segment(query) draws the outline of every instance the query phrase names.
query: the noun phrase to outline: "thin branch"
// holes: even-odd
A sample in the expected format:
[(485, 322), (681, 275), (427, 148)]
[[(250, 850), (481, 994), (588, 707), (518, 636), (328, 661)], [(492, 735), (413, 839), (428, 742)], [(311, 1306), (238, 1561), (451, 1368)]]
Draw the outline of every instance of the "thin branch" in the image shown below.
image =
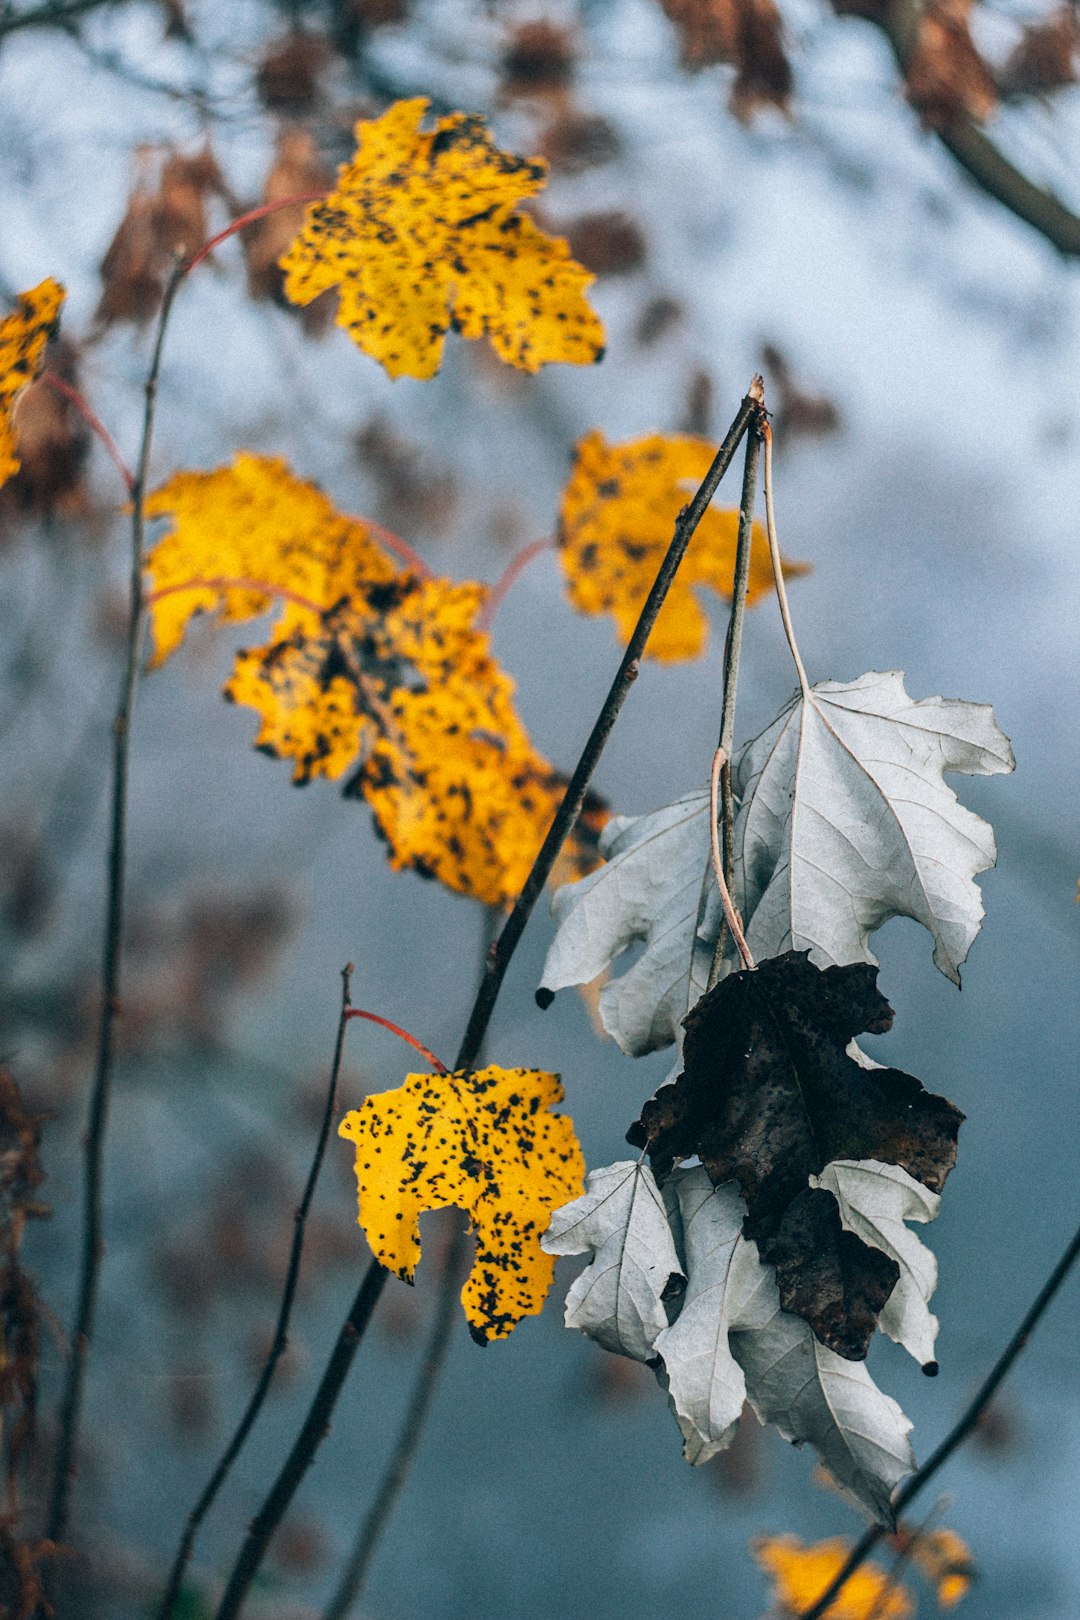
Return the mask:
[(93, 1334), (103, 1245), (103, 1164), (105, 1139), (114, 1065), (116, 1020), (120, 1011), (120, 978), (124, 914), (129, 751), (143, 617), (143, 559), (145, 528), (145, 503), (159, 376), (168, 320), (184, 272), (178, 261), (166, 287), (146, 383), (142, 436), (132, 495), (132, 542), (125, 664), (120, 697), (113, 725), (112, 785), (107, 876), (107, 900), (97, 1058), (85, 1144), (82, 1243), (78, 1299), (59, 1420), (59, 1435), (47, 1531), (48, 1540), (65, 1540), (87, 1361)]
[[(976, 1427), (982, 1415), (1014, 1363), (1025, 1348), (1035, 1327), (1057, 1293), (1080, 1254), (1080, 1232), (1078, 1228), (1033, 1303), (972, 1401), (954, 1427), (923, 1465), (910, 1478), (897, 1494), (893, 1505), (897, 1518), (933, 1478)], [(886, 1532), (876, 1524), (866, 1531), (843, 1566), (816, 1602), (799, 1616), (797, 1620), (820, 1620), (841, 1590)]]
[[(760, 379), (756, 378), (698, 491), (677, 519), (673, 539), (640, 616), (602, 710), (564, 794), (563, 800), (522, 890), (500, 934), (486, 954), (485, 968), (453, 1069), (472, 1069), (480, 1052), (505, 974), (529, 917), (582, 806), (590, 780), (625, 698), (638, 672), (638, 662), (689, 541), (750, 424), (760, 411)], [(216, 1620), (236, 1620), (271, 1538), (313, 1460), (344, 1382), (389, 1274), (377, 1260), (372, 1260), (341, 1330), (303, 1426), (245, 1538), (216, 1615)]]
[[(730, 889), (734, 882), (734, 801), (730, 760), (734, 744), (734, 722), (743, 627), (752, 553), (753, 515), (756, 496), (758, 465), (765, 421), (763, 387), (759, 386), (756, 413), (747, 436), (730, 615), (724, 650), (722, 710), (719, 750), (724, 755), (720, 782), (723, 828), (723, 871)], [(725, 945), (725, 930), (722, 924), (718, 932), (707, 986), (712, 987), (719, 977)]]
[(124, 483), (129, 497), (134, 493), (134, 477), (124, 460), (113, 438), (79, 390), (55, 372), (44, 370), (39, 379), (62, 396), (81, 416), (103, 445)]
[(358, 1018), (372, 1022), (388, 1030), (410, 1045), (427, 1059), (438, 1073), (445, 1076), (448, 1072), (441, 1060), (425, 1045), (403, 1027), (382, 1016), (366, 1010), (351, 1008), (343, 1016), (347, 1019)]
[(773, 502), (772, 463), (773, 436), (770, 425), (766, 422), (762, 428), (765, 445), (764, 472), (764, 488), (767, 522), (767, 532), (774, 583), (785, 634), (797, 671), (803, 696), (809, 696), (810, 688), (795, 636), (785, 585), (782, 562), (777, 535)]
[(294, 1234), (274, 1336), (252, 1395), (235, 1430), (188, 1519), (170, 1572), (157, 1620), (171, 1620), (198, 1530), (213, 1504), (266, 1399), (275, 1371), (288, 1343), (288, 1332), (293, 1302), (299, 1278), (307, 1217), (314, 1197), (334, 1113), (348, 1019), (353, 1013), (350, 1003), (352, 963), (342, 970), (342, 1001), (326, 1099), (316, 1145), (301, 1201), (294, 1215)]
[[(1080, 256), (1080, 218), (1052, 193), (1037, 186), (1002, 153), (979, 125), (962, 112), (933, 131), (955, 160), (982, 190), (1003, 205), (1009, 212), (1032, 227), (1066, 257)], [(909, 60), (916, 41), (922, 8), (917, 0), (892, 0), (891, 4), (858, 6), (858, 14), (877, 25), (887, 37), (902, 78), (906, 78)]]
[(555, 543), (549, 536), (532, 542), (517, 552), (507, 565), (500, 577), (491, 588), (488, 598), (477, 619), (477, 628), (483, 630), (489, 629), (505, 597), (522, 572), (538, 557), (554, 549)]
[(121, 0), (67, 0), (64, 4), (54, 1), (19, 12), (8, 12), (0, 17), (0, 38), (15, 31), (40, 26), (65, 27), (76, 18), (92, 10), (99, 9), (105, 5), (117, 5)]
[(720, 894), (726, 920), (745, 967), (749, 970), (756, 966), (747, 943), (738, 911), (733, 902), (725, 874), (719, 841), (718, 790), (720, 773), (726, 762), (726, 755), (723, 748), (717, 748), (713, 761), (710, 779), (710, 835), (714, 872)]
[(445, 1254), (430, 1332), (412, 1394), (391, 1458), (371, 1507), (362, 1524), (339, 1583), (322, 1616), (322, 1620), (343, 1620), (363, 1591), (370, 1565), (382, 1534), (391, 1517), (405, 1483), (421, 1437), (453, 1337), (467, 1235), (464, 1225), (460, 1223)]

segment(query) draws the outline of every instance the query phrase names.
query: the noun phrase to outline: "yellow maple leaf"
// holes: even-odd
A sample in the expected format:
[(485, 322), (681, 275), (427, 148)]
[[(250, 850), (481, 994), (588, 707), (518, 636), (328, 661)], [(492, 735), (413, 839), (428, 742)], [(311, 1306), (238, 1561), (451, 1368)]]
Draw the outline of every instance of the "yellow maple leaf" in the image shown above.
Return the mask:
[[(610, 445), (596, 430), (578, 441), (573, 468), (560, 505), (558, 544), (571, 602), (584, 614), (612, 613), (623, 645), (628, 641), (671, 540), (676, 516), (699, 486), (717, 451), (705, 440), (693, 436), (653, 434), (618, 445)], [(738, 511), (709, 508), (702, 518), (648, 641), (645, 656), (666, 662), (695, 658), (705, 651), (709, 622), (692, 589), (696, 585), (707, 586), (731, 599), (738, 530)], [(772, 575), (765, 531), (754, 523), (747, 602), (752, 605), (772, 589)], [(784, 562), (786, 576), (806, 573), (806, 565)]]
[(965, 1597), (971, 1585), (974, 1565), (970, 1550), (965, 1542), (957, 1533), (945, 1527), (912, 1533), (910, 1544), (911, 1559), (934, 1588), (937, 1602), (941, 1609), (953, 1608)]
[(0, 321), (0, 485), (15, 474), (20, 466), (12, 414), (18, 395), (41, 373), (47, 343), (56, 326), (65, 294), (62, 286), (52, 278), (47, 278), (36, 287), (18, 296), (16, 309)]
[(482, 1342), (507, 1336), (524, 1316), (540, 1312), (553, 1276), (554, 1260), (539, 1247), (552, 1210), (579, 1196), (584, 1186), (584, 1161), (570, 1118), (549, 1112), (564, 1096), (557, 1074), (492, 1066), (476, 1072), (460, 1071), (448, 1075), (410, 1074), (399, 1089), (371, 1096), (342, 1120), (338, 1133), (355, 1143), (360, 1225), (377, 1260), (404, 1280), (411, 1281), (420, 1256), (419, 1214), (454, 1205), (468, 1212), (476, 1239), (476, 1256), (461, 1296), (471, 1333)]
[[(850, 1544), (840, 1537), (809, 1545), (790, 1535), (757, 1538), (750, 1545), (756, 1560), (773, 1581), (773, 1599), (782, 1616), (797, 1616), (813, 1605), (845, 1563), (850, 1551)], [(828, 1609), (829, 1620), (909, 1620), (915, 1611), (910, 1594), (877, 1565), (865, 1562), (847, 1581)]]
[(565, 240), (548, 236), (515, 205), (543, 189), (547, 165), (499, 150), (480, 116), (452, 113), (427, 132), (419, 129), (429, 102), (423, 97), (396, 102), (380, 118), (356, 124), (357, 153), (339, 170), (337, 188), (323, 201), (310, 206), (304, 229), (280, 261), (287, 298), (304, 306), (332, 287), (340, 289), (337, 323), (393, 377), (430, 378), (438, 370), (448, 329), (472, 339), (488, 336), (500, 358), (531, 373), (547, 362), (592, 363), (603, 357), (604, 327), (583, 296), (594, 277), (571, 257)]
[[(262, 720), (255, 746), (292, 762), (294, 782), (351, 775), (344, 791), (369, 802), (395, 868), (411, 867), (488, 904), (501, 905), (517, 896), (562, 796), (562, 779), (533, 747), (513, 705), (514, 684), (491, 656), (488, 635), (474, 627), (488, 587), (419, 577), (394, 566), (362, 520), (343, 516), (318, 488), (299, 479), (280, 460), (241, 453), (232, 465), (209, 473), (180, 472), (147, 500), (150, 515), (173, 517), (174, 527), (148, 555), (149, 607), (159, 665), (178, 646), (193, 615), (205, 611), (238, 621), (279, 609), (268, 642), (238, 654), (224, 695), (255, 709)], [(578, 876), (599, 864), (595, 841), (607, 807), (593, 806), (566, 856)]]

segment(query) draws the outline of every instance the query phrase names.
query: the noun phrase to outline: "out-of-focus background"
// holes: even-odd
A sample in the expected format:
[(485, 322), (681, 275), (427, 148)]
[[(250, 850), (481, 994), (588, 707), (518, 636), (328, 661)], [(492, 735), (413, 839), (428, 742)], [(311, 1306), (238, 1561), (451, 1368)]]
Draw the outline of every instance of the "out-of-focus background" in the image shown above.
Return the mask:
[[(1015, 778), (953, 782), (998, 831), (999, 868), (981, 880), (989, 914), (956, 993), (915, 924), (889, 925), (876, 941), (896, 1029), (870, 1048), (953, 1098), (969, 1116), (933, 1245), (940, 1258), (941, 1377), (930, 1383), (888, 1342), (872, 1351), (871, 1370), (912, 1416), (921, 1458), (952, 1424), (1076, 1225), (1077, 888), (1080, 322), (1076, 259), (971, 182), (941, 139), (979, 119), (1005, 161), (1080, 211), (1076, 11), (1023, 0), (940, 5), (942, 82), (902, 81), (887, 36), (900, 8), (763, 0), (594, 0), (502, 5), (471, 0), (19, 5), (0, 8), (0, 291), (7, 297), (54, 274), (69, 290), (52, 369), (79, 386), (130, 459), (135, 455), (150, 329), (170, 255), (264, 198), (321, 188), (353, 148), (352, 124), (406, 94), (489, 116), (501, 145), (547, 156), (552, 175), (537, 212), (598, 275), (592, 295), (609, 331), (604, 363), (522, 376), (453, 337), (437, 380), (392, 382), (335, 327), (279, 306), (274, 262), (297, 223), (231, 240), (181, 290), (164, 361), (153, 476), (222, 464), (240, 447), (284, 455), (347, 510), (387, 522), (444, 575), (494, 580), (520, 547), (551, 532), (574, 441), (593, 426), (615, 441), (654, 430), (720, 434), (758, 368), (776, 421), (778, 518), (786, 552), (813, 565), (791, 597), (812, 679), (902, 667), (911, 693), (990, 701), (1018, 756)], [(325, 782), (294, 790), (286, 766), (252, 751), (255, 717), (218, 696), (235, 648), (254, 634), (203, 628), (140, 688), (134, 735), (130, 915), (121, 1061), (107, 1156), (107, 1255), (83, 1439), (74, 1536), (91, 1555), (79, 1620), (150, 1613), (179, 1531), (265, 1352), (325, 1086), (344, 961), (356, 963), (354, 997), (453, 1054), (476, 981), (485, 924), (478, 906), (388, 866), (365, 809)], [(434, 1413), (360, 1610), (372, 1620), (759, 1618), (769, 1605), (749, 1536), (856, 1534), (853, 1511), (812, 1479), (813, 1461), (749, 1422), (729, 1455), (692, 1472), (653, 1378), (562, 1329), (561, 1297), (578, 1264), (562, 1262), (544, 1315), (481, 1352), (460, 1332)], [(40, 388), (20, 414), (24, 471), (0, 494), (1, 1048), (45, 1125), (48, 1220), (31, 1226), (24, 1251), (45, 1303), (40, 1430), (48, 1449), (71, 1298), (102, 911), (108, 730), (118, 685), (128, 535), (115, 470), (57, 395)], [(974, 1620), (1073, 1620), (1080, 1611), (1080, 1363), (1074, 1277), (977, 1434), (940, 1478), (943, 1519), (970, 1543), (979, 1577), (962, 1610)], [(274, 1546), (252, 1613), (318, 1613), (372, 1496), (415, 1374), (433, 1291), (424, 1267), (415, 1291), (391, 1282), (316, 1464)], [(334, 1139), (314, 1214), (286, 1374), (199, 1545), (185, 1613), (202, 1615), (297, 1421), (366, 1261), (346, 1145)], [(491, 1029), (491, 1060), (558, 1069), (590, 1164), (621, 1156), (625, 1127), (666, 1070), (665, 1054), (634, 1063), (597, 1036), (584, 1001), (567, 991), (542, 1015), (531, 997), (551, 931), (544, 906), (520, 949)], [(494, 641), (537, 745), (562, 768), (573, 764), (619, 656), (610, 623), (575, 615), (549, 552), (520, 576), (497, 617)], [(716, 736), (723, 607), (714, 600), (711, 649), (700, 662), (644, 669), (595, 782), (619, 813), (641, 813), (704, 781)], [(740, 736), (767, 724), (793, 683), (773, 603), (750, 618), (740, 693)], [(353, 1025), (342, 1102), (401, 1081), (410, 1057), (388, 1034)]]

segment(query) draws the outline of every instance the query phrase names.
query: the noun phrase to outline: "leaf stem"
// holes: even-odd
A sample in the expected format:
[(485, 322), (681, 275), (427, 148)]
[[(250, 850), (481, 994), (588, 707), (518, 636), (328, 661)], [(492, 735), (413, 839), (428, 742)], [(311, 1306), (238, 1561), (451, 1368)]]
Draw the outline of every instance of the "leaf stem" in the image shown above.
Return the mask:
[[(694, 498), (677, 518), (673, 538), (645, 604), (606, 699), (526, 882), (501, 932), (487, 952), (484, 971), (453, 1069), (471, 1069), (478, 1058), (505, 974), (527, 922), (565, 840), (577, 819), (592, 775), (629, 690), (638, 673), (640, 656), (691, 538), (739, 444), (761, 409), (761, 380), (756, 377)], [(249, 1528), (214, 1620), (236, 1620), (271, 1538), (301, 1482), (327, 1430), (329, 1419), (389, 1274), (377, 1260), (372, 1260), (342, 1327), (307, 1416), (257, 1516)]]
[(795, 636), (785, 586), (782, 561), (778, 542), (773, 503), (772, 462), (773, 437), (770, 424), (766, 421), (762, 426), (765, 450), (764, 461), (764, 488), (769, 548), (775, 587), (786, 638), (798, 673), (801, 689), (805, 698), (809, 696), (810, 688)]
[(445, 1076), (448, 1072), (444, 1064), (421, 1041), (399, 1025), (384, 1017), (369, 1011), (350, 1007), (343, 1015), (344, 1019), (359, 1018), (372, 1022), (390, 1031), (409, 1044), (426, 1058), (438, 1073)]
[(477, 628), (483, 630), (489, 629), (509, 590), (524, 570), (538, 557), (555, 548), (555, 541), (550, 537), (544, 537), (528, 544), (515, 554), (491, 589), (487, 600), (477, 619)]
[[(1080, 1232), (1078, 1228), (1029, 1309), (970, 1404), (947, 1436), (895, 1496), (894, 1507), (897, 1517), (934, 1477), (975, 1428), (998, 1388), (1027, 1344), (1034, 1329), (1054, 1298), (1080, 1254)], [(849, 1579), (861, 1565), (885, 1532), (881, 1526), (874, 1525), (867, 1530), (854, 1548), (847, 1561), (814, 1604), (799, 1616), (797, 1620), (820, 1620)]]
[(714, 871), (728, 925), (745, 967), (749, 970), (756, 966), (748, 946), (738, 912), (733, 902), (725, 875), (719, 840), (718, 790), (720, 773), (727, 760), (723, 747), (718, 747), (714, 755), (710, 778), (710, 836)]
[(44, 370), (39, 379), (62, 396), (82, 417), (104, 447), (124, 483), (129, 497), (133, 494), (135, 481), (113, 438), (80, 391), (65, 379), (50, 370)]
[(195, 590), (244, 590), (276, 597), (289, 601), (320, 617), (326, 611), (312, 600), (290, 589), (273, 583), (245, 577), (197, 577), (157, 588), (146, 595), (147, 605), (152, 606), (162, 599), (179, 592)]
[(189, 1514), (170, 1573), (157, 1620), (171, 1620), (198, 1530), (214, 1502), (246, 1440), (266, 1398), (278, 1364), (288, 1344), (288, 1328), (301, 1265), (306, 1222), (318, 1181), (334, 1113), (348, 1019), (355, 1015), (349, 1000), (353, 967), (351, 962), (342, 971), (342, 1001), (326, 1099), (312, 1162), (300, 1203), (294, 1214), (294, 1232), (286, 1276), (273, 1339), (256, 1384), (240, 1420), (199, 1499)]
[(232, 236), (249, 225), (286, 208), (323, 201), (329, 194), (328, 190), (295, 195), (260, 205), (237, 217), (227, 226), (208, 240), (201, 248), (185, 260), (182, 273), (186, 276), (209, 257), (215, 249)]
[(87, 1361), (92, 1341), (103, 1252), (103, 1157), (114, 1066), (116, 1022), (120, 1011), (120, 983), (124, 913), (130, 734), (138, 672), (143, 612), (143, 557), (145, 533), (145, 500), (162, 355), (169, 316), (183, 276), (183, 264), (177, 260), (164, 293), (150, 365), (144, 388), (145, 398), (141, 444), (132, 490), (132, 532), (128, 619), (125, 660), (120, 697), (113, 725), (112, 783), (107, 874), (107, 896), (97, 1057), (85, 1143), (81, 1257), (77, 1305), (59, 1419), (59, 1434), (47, 1527), (48, 1540), (65, 1540)]

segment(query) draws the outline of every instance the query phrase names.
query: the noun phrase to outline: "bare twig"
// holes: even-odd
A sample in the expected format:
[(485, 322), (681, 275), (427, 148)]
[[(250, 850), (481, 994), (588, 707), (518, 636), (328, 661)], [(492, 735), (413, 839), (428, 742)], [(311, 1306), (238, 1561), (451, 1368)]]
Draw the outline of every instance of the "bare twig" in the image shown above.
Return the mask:
[(49, 1540), (65, 1540), (87, 1359), (92, 1341), (102, 1255), (103, 1155), (114, 1064), (116, 1020), (120, 1010), (120, 978), (124, 913), (129, 751), (143, 617), (143, 563), (146, 493), (159, 377), (165, 336), (171, 311), (184, 271), (178, 260), (167, 285), (158, 319), (157, 331), (146, 382), (142, 437), (132, 493), (132, 538), (126, 654), (120, 698), (113, 726), (112, 784), (107, 877), (107, 900), (97, 1058), (84, 1151), (83, 1227), (78, 1298), (59, 1421), (59, 1435), (47, 1531)]
[(88, 12), (108, 5), (116, 7), (122, 0), (51, 0), (51, 2), (19, 11), (6, 11), (0, 18), (0, 39), (13, 32), (35, 27), (66, 27), (77, 18)]
[[(758, 377), (754, 394), (757, 407), (747, 440), (739, 515), (737, 546), (732, 592), (732, 601), (724, 652), (722, 709), (719, 751), (723, 756), (720, 784), (723, 828), (723, 871), (730, 890), (734, 881), (734, 802), (730, 761), (734, 743), (734, 723), (743, 626), (752, 553), (753, 517), (756, 494), (758, 465), (765, 419), (763, 385)], [(720, 924), (708, 980), (709, 989), (719, 977), (725, 945), (725, 926)]]
[[(1080, 1232), (1078, 1228), (1030, 1308), (976, 1395), (954, 1427), (923, 1465), (910, 1478), (897, 1494), (893, 1504), (897, 1518), (934, 1477), (975, 1428), (998, 1388), (1027, 1344), (1034, 1329), (1063, 1283), (1080, 1254)], [(886, 1532), (881, 1526), (873, 1525), (865, 1532), (846, 1562), (815, 1603), (800, 1616), (798, 1620), (821, 1620), (838, 1594)]]
[[(606, 699), (526, 882), (500, 933), (486, 955), (485, 969), (454, 1065), (455, 1071), (471, 1069), (477, 1061), (509, 962), (560, 851), (579, 814), (592, 775), (629, 690), (638, 673), (638, 661), (691, 538), (741, 440), (760, 409), (760, 378), (755, 380), (698, 491), (677, 519), (671, 544), (647, 598)], [(216, 1620), (236, 1620), (274, 1532), (314, 1458), (356, 1352), (389, 1273), (373, 1259), (352, 1304), (301, 1430), (246, 1536), (217, 1611)]]
[(170, 1573), (158, 1614), (158, 1620), (171, 1620), (198, 1530), (213, 1504), (266, 1399), (275, 1371), (288, 1343), (288, 1329), (300, 1271), (306, 1223), (320, 1173), (335, 1108), (346, 1031), (350, 1013), (351, 963), (342, 970), (342, 1001), (326, 1099), (316, 1145), (301, 1201), (295, 1212), (293, 1240), (273, 1339), (254, 1389), (241, 1418), (200, 1497), (189, 1514)]

